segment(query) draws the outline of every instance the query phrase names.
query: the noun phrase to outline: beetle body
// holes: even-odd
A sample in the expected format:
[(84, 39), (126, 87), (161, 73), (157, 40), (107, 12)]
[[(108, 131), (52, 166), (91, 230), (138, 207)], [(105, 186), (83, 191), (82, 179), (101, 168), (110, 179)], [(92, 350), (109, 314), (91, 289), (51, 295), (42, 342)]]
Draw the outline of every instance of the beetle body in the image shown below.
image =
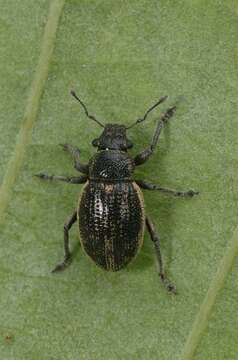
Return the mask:
[(89, 180), (83, 188), (78, 210), (78, 215), (81, 243), (85, 251), (92, 260), (99, 266), (110, 271), (118, 271), (124, 267), (135, 257), (143, 242), (143, 237), (145, 220), (143, 196), (137, 184), (133, 181), (131, 177), (134, 167), (132, 159), (130, 159), (127, 153), (116, 150), (100, 150), (92, 159), (89, 164)]
[(146, 119), (149, 113), (165, 100), (166, 96), (162, 97), (152, 106), (146, 112), (142, 118), (138, 118), (133, 124), (128, 127), (117, 124), (108, 124), (104, 125), (92, 115), (90, 115), (84, 103), (78, 97), (72, 90), (71, 94), (81, 103), (87, 117), (94, 121), (104, 129), (100, 136), (92, 141), (92, 145), (98, 150), (86, 165), (81, 162), (79, 149), (69, 144), (64, 144), (63, 148), (73, 156), (75, 169), (84, 175), (78, 176), (57, 176), (40, 173), (35, 175), (43, 179), (64, 181), (73, 184), (84, 184), (78, 207), (64, 224), (64, 260), (54, 268), (53, 272), (63, 271), (71, 263), (72, 257), (69, 245), (69, 231), (73, 224), (78, 220), (81, 244), (87, 254), (95, 264), (108, 271), (117, 271), (123, 268), (133, 260), (142, 245), (145, 225), (154, 244), (155, 253), (158, 261), (160, 278), (168, 291), (175, 293), (177, 288), (169, 281), (165, 274), (160, 248), (160, 238), (150, 217), (145, 213), (142, 193), (140, 189), (155, 190), (181, 197), (187, 196), (191, 197), (199, 193), (192, 190), (183, 192), (161, 187), (160, 185), (152, 184), (142, 180), (134, 180), (133, 173), (135, 168), (145, 163), (154, 152), (162, 129), (165, 124), (174, 113), (176, 108), (175, 106), (169, 108), (159, 119), (149, 146), (139, 153), (132, 160), (127, 151), (132, 148), (133, 144), (127, 137), (127, 130)]

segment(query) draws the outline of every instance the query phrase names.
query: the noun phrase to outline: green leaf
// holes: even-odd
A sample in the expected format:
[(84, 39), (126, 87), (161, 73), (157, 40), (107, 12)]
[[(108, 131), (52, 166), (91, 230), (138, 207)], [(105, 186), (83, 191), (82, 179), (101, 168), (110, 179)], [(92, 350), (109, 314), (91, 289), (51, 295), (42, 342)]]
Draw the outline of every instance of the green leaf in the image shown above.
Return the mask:
[[(238, 334), (237, 305), (237, 265), (238, 239), (236, 227), (238, 215), (237, 128), (237, 4), (231, 0), (225, 2), (185, 1), (87, 1), (67, 0), (6, 2), (0, 0), (1, 89), (0, 182), (0, 274), (1, 286), (0, 309), (0, 357), (5, 360), (90, 359), (197, 359), (236, 360), (238, 355), (236, 340)], [(145, 193), (146, 211), (150, 214), (159, 230), (163, 255), (168, 275), (177, 285), (178, 295), (173, 297), (166, 293), (157, 275), (153, 247), (147, 233), (142, 250), (134, 262), (126, 269), (117, 273), (104, 272), (89, 261), (80, 247), (77, 225), (71, 230), (70, 237), (75, 256), (72, 266), (62, 274), (52, 275), (50, 271), (63, 256), (63, 223), (76, 208), (81, 186), (41, 181), (31, 176), (41, 171), (62, 175), (76, 175), (71, 160), (57, 144), (67, 142), (80, 147), (84, 162), (95, 152), (90, 143), (102, 130), (86, 118), (82, 108), (68, 95), (71, 88), (75, 89), (93, 114), (103, 121), (130, 124), (143, 114), (161, 95), (170, 95), (169, 100), (160, 109), (177, 103), (178, 111), (162, 135), (158, 148), (150, 161), (136, 170), (136, 177), (174, 188), (200, 190), (200, 195), (193, 199), (180, 199), (149, 192)], [(134, 142), (133, 155), (149, 144), (158, 118), (159, 110), (155, 110), (144, 123), (135, 127), (128, 133)]]

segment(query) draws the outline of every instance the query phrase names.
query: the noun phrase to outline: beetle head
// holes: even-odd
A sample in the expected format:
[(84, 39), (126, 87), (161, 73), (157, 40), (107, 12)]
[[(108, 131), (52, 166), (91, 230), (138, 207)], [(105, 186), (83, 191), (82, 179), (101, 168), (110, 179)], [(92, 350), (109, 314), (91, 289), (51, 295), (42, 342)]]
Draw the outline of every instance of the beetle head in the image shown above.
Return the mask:
[[(167, 95), (162, 97), (152, 106), (148, 109), (142, 118), (139, 118), (133, 123), (129, 126), (120, 125), (116, 124), (107, 124), (105, 125), (98, 120), (94, 115), (89, 114), (86, 106), (80, 98), (76, 94), (72, 89), (71, 94), (82, 106), (84, 110), (87, 117), (95, 122), (100, 126), (104, 128), (104, 129), (100, 137), (93, 140), (92, 144), (100, 150), (106, 149), (127, 151), (127, 149), (133, 148), (133, 143), (127, 139), (126, 131), (136, 125), (146, 120), (147, 117), (150, 112), (167, 99)], [(168, 110), (173, 111), (177, 108), (174, 106), (174, 107)]]
[(128, 151), (126, 150), (132, 148), (133, 145), (131, 141), (127, 139), (126, 132), (126, 127), (122, 125), (114, 124), (106, 124), (103, 131), (99, 138), (94, 139), (92, 143), (94, 147), (98, 147), (99, 150), (108, 149), (113, 150), (117, 150)]

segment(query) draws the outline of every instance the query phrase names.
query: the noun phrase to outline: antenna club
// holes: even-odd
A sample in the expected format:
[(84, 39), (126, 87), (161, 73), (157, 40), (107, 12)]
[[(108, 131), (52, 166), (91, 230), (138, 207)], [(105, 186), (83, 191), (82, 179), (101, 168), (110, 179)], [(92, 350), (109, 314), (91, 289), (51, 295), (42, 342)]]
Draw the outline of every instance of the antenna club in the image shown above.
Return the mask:
[(166, 96), (162, 97), (161, 101), (163, 102), (163, 101), (167, 100), (169, 96), (168, 95), (164, 95)]

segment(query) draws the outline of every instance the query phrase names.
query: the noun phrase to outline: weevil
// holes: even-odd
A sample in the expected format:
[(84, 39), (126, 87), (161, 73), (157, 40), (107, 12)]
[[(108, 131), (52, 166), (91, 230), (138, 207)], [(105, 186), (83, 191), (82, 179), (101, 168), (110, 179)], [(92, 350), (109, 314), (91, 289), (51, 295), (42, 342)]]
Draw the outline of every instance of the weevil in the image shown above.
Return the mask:
[(68, 144), (61, 144), (64, 150), (72, 156), (75, 169), (80, 172), (82, 176), (58, 176), (41, 173), (34, 175), (45, 180), (58, 180), (73, 184), (84, 184), (77, 209), (73, 213), (64, 224), (64, 260), (54, 268), (52, 272), (62, 271), (71, 263), (72, 257), (69, 245), (69, 230), (78, 219), (81, 245), (86, 253), (96, 265), (108, 271), (117, 271), (122, 269), (134, 259), (142, 246), (145, 226), (153, 243), (158, 264), (159, 276), (165, 286), (169, 292), (176, 293), (176, 287), (170, 281), (165, 274), (160, 245), (160, 238), (150, 217), (145, 212), (143, 196), (141, 189), (158, 191), (180, 197), (192, 197), (198, 194), (197, 190), (177, 191), (144, 181), (134, 179), (133, 174), (136, 167), (145, 163), (155, 151), (162, 129), (175, 112), (176, 106), (168, 108), (160, 117), (157, 123), (152, 140), (148, 147), (141, 151), (133, 159), (128, 152), (134, 145), (127, 137), (127, 131), (137, 124), (145, 121), (150, 112), (166, 100), (167, 96), (162, 97), (146, 111), (143, 117), (139, 118), (129, 126), (117, 124), (103, 124), (94, 116), (89, 113), (87, 107), (74, 91), (70, 93), (81, 104), (87, 117), (97, 123), (103, 130), (100, 136), (92, 141), (92, 145), (98, 149), (86, 165), (80, 161), (80, 149)]

